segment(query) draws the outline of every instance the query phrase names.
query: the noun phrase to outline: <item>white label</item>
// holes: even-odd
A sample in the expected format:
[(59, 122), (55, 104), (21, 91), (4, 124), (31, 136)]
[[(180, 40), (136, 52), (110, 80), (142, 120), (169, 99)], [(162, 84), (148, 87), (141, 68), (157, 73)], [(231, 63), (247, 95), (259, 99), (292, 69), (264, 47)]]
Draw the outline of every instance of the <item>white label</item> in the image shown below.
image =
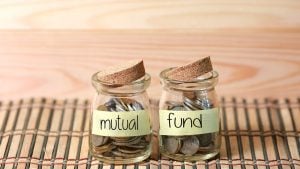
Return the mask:
[(182, 111), (164, 110), (160, 110), (159, 112), (160, 124), (160, 135), (172, 135), (176, 136), (181, 135), (192, 135), (210, 133), (219, 131), (219, 110), (218, 108), (214, 108), (212, 109), (203, 110), (191, 111)]
[(111, 136), (124, 137), (135, 136), (146, 135), (151, 133), (150, 119), (148, 114), (147, 112), (143, 110), (137, 111), (115, 112), (103, 111), (95, 110), (93, 111), (92, 124), (92, 134), (104, 136)]

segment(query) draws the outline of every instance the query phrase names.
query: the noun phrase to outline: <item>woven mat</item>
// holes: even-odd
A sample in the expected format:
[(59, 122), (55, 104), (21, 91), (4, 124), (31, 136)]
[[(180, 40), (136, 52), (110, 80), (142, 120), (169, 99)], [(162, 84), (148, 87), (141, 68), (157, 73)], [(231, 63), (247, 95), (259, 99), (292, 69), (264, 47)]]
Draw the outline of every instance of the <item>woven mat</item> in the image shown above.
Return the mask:
[[(288, 99), (279, 100), (275, 99), (248, 100), (233, 98), (221, 98), (222, 134), (222, 144), (220, 156), (218, 158), (208, 161), (201, 161), (194, 163), (183, 163), (160, 158), (157, 149), (157, 126), (154, 126), (154, 141), (155, 145), (152, 158), (141, 163), (129, 165), (109, 165), (103, 164), (90, 156), (88, 152), (89, 101), (77, 99), (71, 100), (60, 100), (39, 98), (14, 101), (0, 102), (0, 169), (5, 168), (111, 168), (147, 168), (151, 169), (162, 168), (178, 168), (182, 169), (195, 168), (300, 168), (300, 98), (292, 100)], [(156, 113), (157, 101), (151, 101)]]

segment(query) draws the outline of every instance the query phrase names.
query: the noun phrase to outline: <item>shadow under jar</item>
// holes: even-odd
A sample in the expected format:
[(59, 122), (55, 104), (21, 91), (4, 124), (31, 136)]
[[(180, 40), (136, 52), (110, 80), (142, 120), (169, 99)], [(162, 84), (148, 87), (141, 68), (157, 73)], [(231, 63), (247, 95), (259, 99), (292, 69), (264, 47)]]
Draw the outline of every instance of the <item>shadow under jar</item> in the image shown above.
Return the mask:
[(220, 123), (218, 102), (215, 90), (215, 86), (218, 80), (218, 73), (215, 71), (210, 72), (191, 81), (179, 81), (170, 79), (165, 75), (168, 71), (172, 70), (172, 67), (161, 72), (160, 76), (163, 89), (159, 105), (159, 109), (160, 128), (159, 132), (160, 138), (160, 151), (163, 156), (179, 161), (193, 161), (204, 160), (212, 158), (219, 154), (221, 142), (220, 129)]
[(150, 156), (152, 146), (151, 135), (152, 131), (151, 126), (149, 100), (146, 90), (149, 86), (151, 79), (149, 74), (147, 74), (143, 77), (129, 84), (123, 85), (112, 85), (104, 82), (97, 79), (97, 73), (92, 76), (92, 83), (97, 92), (91, 107), (91, 112), (89, 136), (89, 148), (90, 152), (94, 157), (103, 162), (113, 164), (126, 164), (138, 162), (145, 160)]

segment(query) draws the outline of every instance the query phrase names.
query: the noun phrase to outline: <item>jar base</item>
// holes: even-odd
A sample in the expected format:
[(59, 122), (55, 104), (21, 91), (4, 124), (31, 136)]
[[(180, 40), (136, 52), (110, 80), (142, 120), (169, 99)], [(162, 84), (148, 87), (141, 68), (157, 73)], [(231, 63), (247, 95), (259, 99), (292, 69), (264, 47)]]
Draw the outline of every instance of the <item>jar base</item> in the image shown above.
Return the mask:
[(199, 154), (191, 156), (184, 155), (178, 154), (170, 154), (165, 152), (161, 152), (161, 155), (170, 159), (173, 159), (174, 160), (183, 162), (184, 161), (188, 162), (192, 162), (204, 160), (208, 160), (213, 158), (216, 157), (219, 153), (219, 151), (212, 151), (212, 152), (204, 154)]
[(129, 164), (141, 162), (150, 157), (151, 153), (150, 151), (145, 152), (144, 155), (143, 155), (136, 157), (123, 159), (121, 158), (117, 159), (113, 157), (106, 157), (99, 155), (95, 154), (94, 152), (90, 151), (90, 153), (91, 153), (93, 157), (102, 162), (108, 164), (115, 164), (119, 165), (124, 164)]

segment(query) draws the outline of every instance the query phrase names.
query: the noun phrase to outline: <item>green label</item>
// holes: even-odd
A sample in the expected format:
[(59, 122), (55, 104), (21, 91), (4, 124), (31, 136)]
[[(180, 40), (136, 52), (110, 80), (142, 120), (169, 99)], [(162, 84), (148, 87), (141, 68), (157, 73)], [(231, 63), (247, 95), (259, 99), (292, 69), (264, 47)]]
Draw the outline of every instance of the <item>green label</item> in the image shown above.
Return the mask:
[(218, 108), (214, 108), (212, 109), (203, 110), (191, 111), (182, 111), (164, 110), (160, 110), (159, 112), (160, 124), (160, 135), (172, 135), (176, 136), (181, 135), (192, 135), (210, 133), (219, 131), (219, 110)]
[(115, 136), (120, 137), (137, 136), (150, 134), (151, 131), (150, 126), (150, 120), (149, 116), (147, 112), (143, 110), (138, 111), (114, 112), (104, 111), (94, 110), (93, 112), (92, 123), (92, 134), (104, 136)]

